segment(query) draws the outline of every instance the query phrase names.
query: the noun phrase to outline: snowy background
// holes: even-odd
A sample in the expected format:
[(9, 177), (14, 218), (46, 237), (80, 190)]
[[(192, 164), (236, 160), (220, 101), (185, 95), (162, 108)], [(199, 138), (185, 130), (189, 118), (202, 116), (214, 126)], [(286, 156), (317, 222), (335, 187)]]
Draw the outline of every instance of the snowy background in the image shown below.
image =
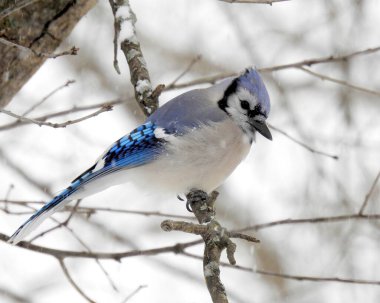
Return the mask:
[[(339, 156), (339, 161), (311, 153), (275, 131), (273, 143), (259, 137), (247, 158), (219, 190), (221, 194), (217, 206), (218, 220), (228, 228), (235, 229), (276, 220), (323, 217), (357, 213), (380, 168), (380, 97), (316, 78), (298, 69), (288, 69), (263, 74), (272, 102), (270, 123), (315, 148)], [(272, 5), (230, 4), (214, 0), (132, 0), (131, 5), (137, 16), (137, 32), (154, 85), (171, 83), (198, 55), (202, 57), (178, 83), (222, 73), (239, 72), (248, 66), (267, 67), (313, 58), (344, 54), (379, 46), (380, 1), (374, 0), (295, 0)], [(5, 130), (1, 127), (15, 120), (5, 115), (0, 116), (0, 199), (27, 201), (46, 201), (92, 164), (105, 148), (143, 121), (144, 117), (135, 103), (127, 63), (119, 51), (120, 76), (113, 70), (113, 18), (108, 1), (99, 1), (98, 5), (83, 18), (62, 46), (62, 50), (75, 46), (81, 48), (78, 55), (48, 60), (17, 95), (7, 109), (20, 115), (68, 79), (77, 81), (56, 93), (29, 116), (35, 117), (72, 108), (120, 99), (126, 100), (111, 111), (72, 126), (57, 129), (29, 124)], [(380, 266), (378, 260), (380, 245), (379, 220), (345, 220), (333, 223), (282, 225), (253, 232), (262, 242), (253, 246), (237, 239), (237, 264), (272, 272), (315, 277), (334, 277), (380, 281)], [(160, 255), (125, 258), (120, 262), (100, 260), (116, 287), (115, 291), (95, 260), (67, 259), (66, 264), (74, 280), (88, 296), (97, 302), (120, 302), (141, 285), (147, 285), (127, 302), (210, 302), (204, 281), (201, 261), (169, 253)], [(380, 286), (329, 282), (306, 282), (265, 276), (228, 268), (222, 268), (222, 279), (232, 302), (377, 302), (380, 295)], [(19, 248), (0, 242), (0, 302), (86, 302), (67, 281), (58, 263), (54, 258)], [(78, 237), (94, 251), (112, 252), (161, 247), (198, 238), (182, 233), (165, 233), (159, 227), (164, 218), (98, 211), (88, 219), (79, 215), (74, 216), (69, 225)], [(127, 183), (83, 200), (80, 206), (163, 212), (180, 215), (189, 215), (184, 204), (175, 198), (147, 194)], [(311, 70), (380, 92), (380, 53), (373, 53), (343, 62), (314, 65)], [(67, 250), (85, 250), (78, 240), (64, 227), (36, 240), (35, 244)], [(31, 214), (17, 215), (0, 211), (0, 232), (9, 235)], [(366, 213), (380, 213), (379, 184), (371, 196)], [(92, 112), (88, 110), (54, 118), (49, 121), (63, 122)], [(162, 103), (191, 88), (164, 92), (159, 99)], [(30, 212), (29, 208), (7, 204), (11, 212)], [(56, 225), (55, 221), (47, 220), (33, 235)], [(200, 255), (204, 248), (199, 244), (187, 251)], [(65, 221), (69, 212), (55, 214), (56, 220)]]

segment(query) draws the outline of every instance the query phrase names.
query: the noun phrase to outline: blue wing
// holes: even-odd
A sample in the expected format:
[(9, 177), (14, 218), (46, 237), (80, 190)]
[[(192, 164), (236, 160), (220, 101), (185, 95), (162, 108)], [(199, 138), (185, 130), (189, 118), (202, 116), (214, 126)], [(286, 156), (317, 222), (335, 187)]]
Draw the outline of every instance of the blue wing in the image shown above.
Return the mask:
[(154, 132), (157, 126), (153, 123), (149, 121), (134, 130), (129, 134), (119, 139), (104, 153), (96, 164), (74, 180), (73, 184), (87, 179), (93, 175), (96, 175), (111, 171), (112, 171), (139, 166), (147, 163), (157, 158), (164, 146), (166, 142), (165, 140), (156, 138)]
[(158, 157), (164, 148), (166, 141), (155, 136), (154, 132), (157, 127), (154, 123), (149, 121), (134, 130), (129, 134), (116, 141), (101, 157), (95, 164), (75, 179), (70, 186), (63, 191), (30, 217), (27, 221), (18, 228), (8, 241), (11, 243), (16, 244), (52, 214), (60, 209), (70, 201), (69, 197), (75, 193), (85, 185), (96, 179), (114, 172), (120, 170), (138, 166), (151, 162)]
[[(207, 125), (213, 122), (220, 122), (229, 118), (227, 114), (219, 108), (216, 104), (218, 97), (213, 94), (213, 89), (198, 89), (190, 91), (178, 96), (166, 103), (162, 106), (150, 116), (148, 117), (147, 121), (150, 121), (160, 128), (164, 129), (166, 134), (172, 134), (175, 136), (181, 136), (192, 130), (198, 128), (202, 125)], [(228, 82), (224, 82), (220, 84), (226, 86)]]

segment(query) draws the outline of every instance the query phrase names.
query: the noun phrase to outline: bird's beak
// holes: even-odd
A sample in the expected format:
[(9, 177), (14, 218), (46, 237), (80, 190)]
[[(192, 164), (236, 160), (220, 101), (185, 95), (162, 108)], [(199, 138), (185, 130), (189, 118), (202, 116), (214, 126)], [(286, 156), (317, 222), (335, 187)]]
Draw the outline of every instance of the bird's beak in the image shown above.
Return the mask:
[(250, 122), (251, 126), (262, 135), (269, 140), (272, 140), (272, 136), (268, 127), (265, 121), (256, 121), (254, 120)]

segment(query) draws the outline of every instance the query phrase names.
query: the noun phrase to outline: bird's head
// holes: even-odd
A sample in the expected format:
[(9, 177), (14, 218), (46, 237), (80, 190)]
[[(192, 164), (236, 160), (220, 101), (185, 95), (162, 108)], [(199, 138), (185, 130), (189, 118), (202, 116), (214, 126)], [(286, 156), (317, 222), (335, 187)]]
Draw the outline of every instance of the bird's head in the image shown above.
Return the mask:
[(243, 130), (250, 138), (252, 140), (254, 140), (256, 131), (258, 132), (266, 138), (272, 140), (271, 134), (266, 124), (266, 120), (270, 111), (270, 101), (268, 93), (260, 75), (255, 69), (249, 67), (244, 73), (233, 80), (226, 89), (223, 97), (218, 103), (219, 107), (229, 115)]

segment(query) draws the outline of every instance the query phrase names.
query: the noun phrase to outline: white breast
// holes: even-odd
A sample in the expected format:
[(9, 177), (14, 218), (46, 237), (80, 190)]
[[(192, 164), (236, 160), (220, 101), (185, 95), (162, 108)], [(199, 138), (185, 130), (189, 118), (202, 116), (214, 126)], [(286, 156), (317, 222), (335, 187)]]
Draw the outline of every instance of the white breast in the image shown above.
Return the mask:
[(76, 199), (88, 196), (114, 185), (131, 182), (142, 188), (144, 192), (164, 192), (172, 194), (186, 193), (193, 188), (201, 189), (209, 193), (223, 183), (236, 167), (248, 154), (250, 147), (249, 139), (237, 125), (229, 118), (222, 122), (215, 122), (210, 125), (195, 129), (180, 137), (160, 135), (169, 141), (165, 153), (151, 163), (116, 172), (95, 180), (74, 194), (71, 198)]
[(249, 151), (250, 147), (249, 139), (237, 125), (230, 118), (222, 122), (216, 122), (206, 126), (192, 130), (184, 136), (178, 137), (171, 136), (165, 139), (169, 141), (167, 152), (154, 162), (137, 168), (133, 168), (133, 179), (138, 182), (143, 181), (146, 186), (152, 186), (171, 191), (175, 193), (183, 193), (188, 191), (193, 188), (202, 189), (209, 193), (223, 183), (225, 179), (229, 176), (240, 162), (245, 158)]

